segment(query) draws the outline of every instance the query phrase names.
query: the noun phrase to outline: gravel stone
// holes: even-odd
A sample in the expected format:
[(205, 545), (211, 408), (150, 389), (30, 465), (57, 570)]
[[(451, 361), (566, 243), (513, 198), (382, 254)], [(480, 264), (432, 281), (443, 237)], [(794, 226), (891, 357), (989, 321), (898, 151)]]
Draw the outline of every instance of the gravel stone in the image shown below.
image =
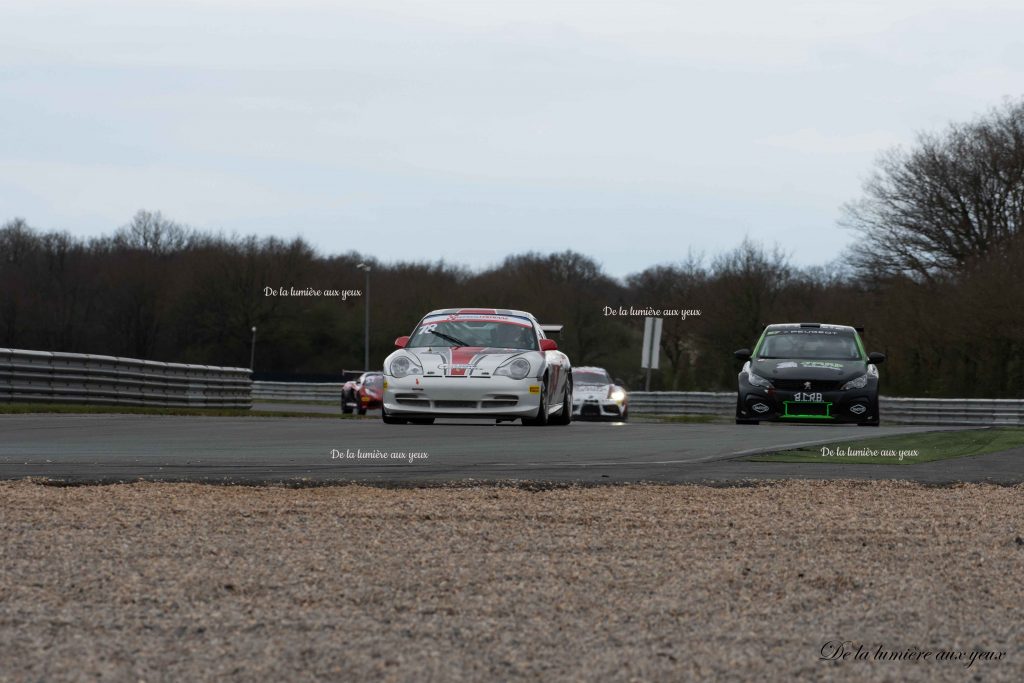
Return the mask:
[[(0, 483), (0, 681), (367, 680), (398, 681), (554, 680), (667, 681), (689, 680), (1024, 681), (1024, 486), (962, 485), (938, 488), (903, 482), (794, 481), (723, 488), (697, 485), (676, 486), (381, 488), (355, 485), (312, 488), (254, 487), (143, 483), (59, 488), (23, 480)], [(867, 648), (1005, 652), (1000, 660), (976, 661), (821, 661), (826, 641), (852, 641)]]

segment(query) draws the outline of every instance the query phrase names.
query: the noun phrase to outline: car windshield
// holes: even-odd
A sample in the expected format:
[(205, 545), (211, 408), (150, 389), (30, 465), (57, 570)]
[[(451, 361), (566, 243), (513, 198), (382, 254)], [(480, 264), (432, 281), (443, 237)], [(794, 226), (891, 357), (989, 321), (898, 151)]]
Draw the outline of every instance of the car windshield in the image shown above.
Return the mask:
[(383, 375), (379, 374), (373, 374), (365, 377), (363, 384), (365, 387), (375, 389), (381, 389), (383, 386)]
[(761, 359), (810, 359), (833, 360), (858, 360), (862, 358), (855, 338), (852, 334), (829, 330), (810, 329), (802, 330), (768, 331), (758, 356)]
[(445, 316), (425, 319), (410, 338), (405, 348), (426, 347), (482, 347), (539, 350), (538, 337), (532, 325), (524, 319), (504, 318), (493, 316), (467, 316)]
[(578, 386), (587, 385), (605, 385), (613, 383), (610, 377), (605, 370), (589, 371), (578, 371), (574, 370), (572, 374), (574, 384)]

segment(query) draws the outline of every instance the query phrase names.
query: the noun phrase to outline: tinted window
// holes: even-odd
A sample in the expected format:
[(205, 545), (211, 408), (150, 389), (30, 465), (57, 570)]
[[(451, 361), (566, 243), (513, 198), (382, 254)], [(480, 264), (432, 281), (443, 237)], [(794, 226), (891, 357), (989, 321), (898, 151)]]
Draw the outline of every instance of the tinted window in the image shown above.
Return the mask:
[(539, 350), (538, 336), (533, 325), (521, 318), (480, 315), (453, 315), (449, 316), (426, 318), (411, 336), (406, 348), (427, 347), (482, 347)]
[(613, 383), (610, 377), (605, 371), (579, 371), (573, 370), (572, 375), (574, 384), (578, 386), (583, 385), (604, 385)]
[(860, 360), (862, 357), (855, 338), (853, 334), (832, 330), (810, 329), (795, 330), (768, 331), (758, 355), (758, 358), (852, 360)]

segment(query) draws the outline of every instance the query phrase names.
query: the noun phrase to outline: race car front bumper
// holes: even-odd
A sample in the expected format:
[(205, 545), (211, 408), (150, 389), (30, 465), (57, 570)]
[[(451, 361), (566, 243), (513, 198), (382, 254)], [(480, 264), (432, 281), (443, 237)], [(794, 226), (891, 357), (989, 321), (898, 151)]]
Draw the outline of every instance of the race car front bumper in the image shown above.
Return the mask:
[(620, 419), (625, 411), (625, 404), (609, 399), (585, 398), (587, 399), (574, 399), (572, 417), (578, 419)]
[(535, 417), (540, 406), (542, 385), (536, 378), (531, 377), (520, 380), (503, 377), (427, 377), (417, 375), (401, 378), (387, 377), (384, 390), (383, 406), (387, 414), (404, 417), (453, 417), (498, 418)]
[(863, 389), (839, 390), (809, 393), (741, 385), (737, 405), (737, 418), (762, 421), (835, 423), (866, 423), (877, 422), (879, 418), (877, 387), (869, 385)]
[(379, 409), (381, 405), (381, 401), (379, 397), (375, 397), (364, 394), (362, 394), (358, 397), (359, 407), (366, 409)]

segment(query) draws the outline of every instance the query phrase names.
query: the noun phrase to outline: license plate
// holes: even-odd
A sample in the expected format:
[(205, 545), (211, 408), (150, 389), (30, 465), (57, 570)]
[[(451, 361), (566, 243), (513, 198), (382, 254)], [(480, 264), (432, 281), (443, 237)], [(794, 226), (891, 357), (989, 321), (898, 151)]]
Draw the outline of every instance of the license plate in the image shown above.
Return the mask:
[(804, 402), (784, 401), (784, 417), (796, 418), (803, 417), (811, 417), (828, 418), (832, 417), (830, 411), (832, 403), (828, 402)]
[(795, 392), (793, 400), (799, 402), (819, 402), (823, 401), (823, 393)]

